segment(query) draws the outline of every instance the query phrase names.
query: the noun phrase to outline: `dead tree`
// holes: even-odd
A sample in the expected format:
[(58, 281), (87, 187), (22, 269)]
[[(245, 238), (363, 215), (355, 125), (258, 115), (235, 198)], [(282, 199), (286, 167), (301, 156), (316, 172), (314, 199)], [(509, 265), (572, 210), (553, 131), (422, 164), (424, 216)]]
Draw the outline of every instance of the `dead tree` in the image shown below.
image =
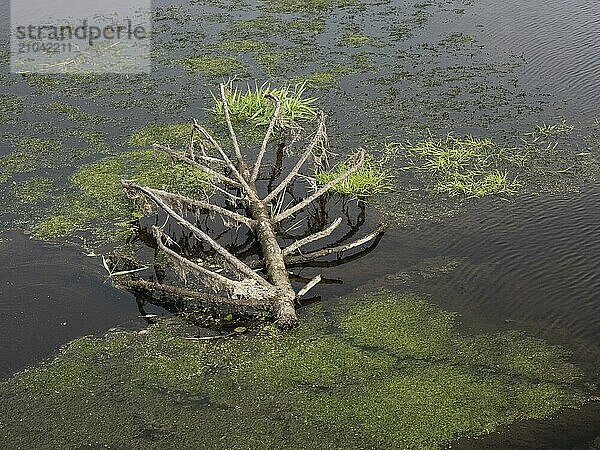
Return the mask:
[[(160, 296), (198, 302), (205, 307), (228, 306), (243, 314), (258, 311), (270, 317), (281, 328), (295, 327), (298, 322), (295, 310), (296, 301), (322, 280), (320, 276), (313, 277), (298, 293), (293, 289), (287, 264), (298, 264), (333, 254), (338, 254), (371, 242), (383, 232), (383, 227), (355, 241), (304, 253), (300, 250), (309, 244), (330, 236), (343, 221), (340, 217), (322, 230), (304, 237), (283, 248), (276, 236), (282, 222), (293, 217), (362, 167), (366, 158), (363, 150), (358, 153), (353, 164), (335, 179), (321, 186), (317, 186), (302, 199), (282, 210), (277, 208), (286, 192), (301, 175), (300, 171), (308, 160), (320, 158), (327, 140), (324, 114), (319, 112), (317, 128), (294, 166), (278, 185), (262, 196), (257, 188), (257, 180), (272, 137), (281, 120), (282, 104), (275, 96), (268, 96), (276, 107), (254, 164), (250, 167), (243, 153), (234, 129), (226, 96), (225, 85), (220, 84), (220, 98), (233, 149), (231, 157), (206, 129), (194, 121), (189, 147), (184, 153), (164, 146), (154, 145), (158, 150), (209, 175), (215, 194), (207, 200), (200, 200), (140, 185), (133, 181), (123, 179), (122, 184), (128, 194), (156, 207), (200, 241), (204, 242), (214, 251), (220, 265), (219, 269), (191, 260), (173, 249), (175, 243), (164, 231), (164, 227), (153, 226), (152, 231), (158, 247), (169, 259), (181, 279), (185, 284), (189, 274), (194, 274), (207, 289), (199, 289), (141, 280), (122, 281), (122, 285), (131, 290), (150, 291)], [(261, 260), (247, 264), (225, 248), (198, 226), (199, 217), (207, 212), (219, 216), (226, 222), (250, 228), (261, 248)], [(234, 207), (220, 206), (213, 200), (218, 193)], [(205, 143), (198, 152), (194, 147), (201, 139)], [(190, 213), (196, 218), (196, 224), (187, 218)], [(208, 148), (214, 153), (209, 155)]]

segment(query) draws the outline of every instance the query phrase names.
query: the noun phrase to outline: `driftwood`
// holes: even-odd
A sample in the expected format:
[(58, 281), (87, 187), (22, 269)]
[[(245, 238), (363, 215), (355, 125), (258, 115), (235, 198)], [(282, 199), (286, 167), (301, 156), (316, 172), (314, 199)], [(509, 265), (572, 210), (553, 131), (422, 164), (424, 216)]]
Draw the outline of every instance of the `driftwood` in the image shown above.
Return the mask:
[[(242, 152), (232, 123), (224, 85), (220, 85), (220, 97), (233, 149), (231, 157), (207, 130), (194, 121), (188, 150), (181, 152), (156, 144), (155, 149), (210, 175), (215, 192), (234, 205), (242, 204), (244, 214), (232, 210), (242, 208), (235, 206), (230, 209), (218, 205), (213, 201), (193, 199), (181, 195), (143, 186), (131, 180), (122, 180), (122, 185), (129, 194), (153, 205), (197, 239), (211, 248), (222, 269), (207, 267), (201, 262), (193, 261), (176, 251), (173, 240), (164, 231), (164, 227), (151, 227), (159, 250), (170, 260), (183, 282), (187, 282), (187, 276), (191, 274), (201, 281), (208, 291), (136, 279), (119, 283), (126, 288), (136, 292), (145, 292), (157, 296), (178, 298), (186, 302), (197, 302), (200, 307), (251, 316), (260, 313), (271, 317), (280, 328), (296, 327), (298, 321), (295, 309), (296, 301), (321, 281), (320, 275), (306, 281), (305, 286), (297, 292), (293, 289), (286, 265), (306, 263), (328, 255), (342, 253), (373, 241), (383, 233), (383, 227), (355, 241), (302, 253), (302, 247), (330, 236), (343, 221), (340, 217), (320, 231), (303, 237), (283, 248), (277, 238), (281, 223), (296, 215), (363, 166), (365, 158), (364, 150), (358, 153), (353, 164), (338, 177), (286, 208), (281, 208), (281, 200), (301, 174), (302, 167), (311, 157), (318, 162), (323, 153), (327, 139), (324, 114), (319, 112), (317, 128), (296, 164), (276, 187), (269, 187), (269, 192), (261, 197), (257, 185), (262, 163), (274, 132), (281, 120), (281, 103), (275, 96), (268, 96), (275, 105), (275, 112), (263, 140), (255, 164), (250, 167)], [(247, 263), (228, 250), (187, 218), (191, 211), (197, 220), (205, 213), (221, 216), (225, 223), (248, 227), (254, 235), (261, 248), (261, 260)], [(198, 133), (206, 144), (200, 145), (200, 153), (195, 148)], [(216, 156), (207, 155), (208, 148), (216, 152)]]

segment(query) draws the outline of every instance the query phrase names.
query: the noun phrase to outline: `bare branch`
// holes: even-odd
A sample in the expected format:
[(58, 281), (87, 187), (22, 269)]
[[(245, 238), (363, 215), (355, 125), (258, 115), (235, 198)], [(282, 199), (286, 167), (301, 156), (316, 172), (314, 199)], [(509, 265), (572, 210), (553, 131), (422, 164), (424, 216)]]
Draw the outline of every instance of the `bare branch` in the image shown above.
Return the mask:
[(301, 298), (303, 296), (321, 281), (321, 275), (318, 275), (315, 277), (300, 290), (297, 295), (297, 298)]
[(242, 155), (238, 140), (233, 127), (230, 115), (229, 106), (227, 101), (225, 89), (225, 86), (222, 82), (220, 85), (220, 93), (224, 114), (228, 127), (233, 145), (235, 154), (238, 164), (238, 166), (242, 172), (245, 166), (245, 162)]
[(196, 123), (195, 122), (194, 127), (204, 135), (218, 151), (227, 166), (232, 172), (240, 184), (246, 192), (250, 195), (251, 189), (247, 183), (245, 178), (241, 174), (237, 167), (233, 163), (220, 145), (205, 128)]
[[(195, 161), (194, 147), (195, 139), (194, 141), (195, 133), (195, 129), (192, 125), (191, 133), (189, 141), (188, 149), (190, 154), (190, 158)], [(187, 152), (183, 154), (186, 156)], [(194, 123), (196, 122), (194, 118)]]
[(162, 151), (168, 154), (172, 157), (182, 162), (184, 162), (208, 174), (214, 178), (222, 182), (230, 185), (237, 188), (241, 188), (241, 184), (224, 175), (210, 168), (191, 159), (168, 147), (163, 146), (158, 144), (154, 144), (153, 147), (158, 150)]
[(315, 259), (333, 254), (345, 252), (367, 243), (373, 240), (383, 233), (387, 227), (387, 224), (382, 223), (375, 231), (353, 242), (323, 249), (300, 255), (290, 255), (285, 258), (286, 264), (300, 264), (311, 261)]
[(139, 292), (154, 297), (158, 297), (160, 293), (168, 299), (160, 303), (173, 303), (172, 298), (174, 297), (180, 300), (187, 301), (191, 300), (194, 307), (198, 303), (201, 307), (218, 308), (233, 308), (236, 310), (242, 310), (247, 314), (251, 311), (262, 311), (272, 313), (273, 308), (272, 303), (255, 298), (246, 298), (242, 297), (238, 298), (221, 297), (215, 294), (204, 292), (200, 292), (195, 290), (143, 280), (119, 280), (117, 284), (126, 289), (135, 292)]
[(325, 117), (322, 111), (320, 113), (319, 124), (314, 136), (310, 143), (306, 148), (303, 154), (295, 166), (281, 183), (272, 191), (267, 195), (263, 201), (264, 204), (268, 204), (282, 191), (283, 191), (298, 174), (303, 165), (323, 138), (325, 134)]
[(260, 151), (254, 166), (252, 175), (250, 181), (255, 182), (258, 177), (262, 160), (266, 152), (268, 143), (274, 130), (277, 123), (280, 119), (281, 112), (282, 106), (281, 102), (275, 95), (271, 94), (267, 94), (266, 97), (273, 101), (276, 105), (274, 114), (272, 118), (262, 143)]
[(202, 277), (210, 278), (213, 283), (207, 283), (207, 285), (211, 285), (215, 284), (223, 288), (231, 290), (235, 289), (239, 283), (224, 276), (203, 267), (183, 257), (166, 246), (163, 241), (164, 232), (154, 225), (152, 228), (154, 237), (155, 237), (159, 248), (166, 254), (180, 265), (184, 266), (192, 272), (194, 272)]
[(185, 205), (191, 208), (199, 208), (208, 210), (230, 218), (237, 222), (243, 223), (252, 229), (255, 225), (256, 221), (247, 217), (224, 208), (209, 203), (205, 201), (192, 199), (181, 195), (155, 189), (144, 187), (125, 180), (123, 182), (123, 186), (141, 191), (145, 193), (151, 192), (166, 201), (184, 204)]
[[(140, 191), (154, 202), (181, 225), (189, 230), (198, 238), (206, 242), (234, 269), (244, 276), (253, 280), (266, 287), (273, 287), (266, 280), (257, 274), (243, 262), (233, 255), (203, 231), (192, 224), (176, 212), (157, 195), (150, 191)], [(125, 180), (122, 183), (125, 188), (131, 186), (136, 189), (134, 184)]]
[(327, 192), (337, 184), (346, 179), (363, 166), (365, 158), (365, 151), (361, 150), (359, 154), (359, 158), (356, 164), (355, 164), (339, 176), (327, 183), (301, 202), (277, 215), (273, 220), (274, 223), (278, 223), (294, 214), (307, 206), (315, 200)]
[(341, 224), (342, 220), (340, 217), (333, 222), (330, 226), (323, 230), (308, 236), (293, 243), (284, 249), (282, 251), (284, 257), (292, 253), (296, 250), (303, 246), (320, 239), (327, 237), (332, 234), (335, 229)]

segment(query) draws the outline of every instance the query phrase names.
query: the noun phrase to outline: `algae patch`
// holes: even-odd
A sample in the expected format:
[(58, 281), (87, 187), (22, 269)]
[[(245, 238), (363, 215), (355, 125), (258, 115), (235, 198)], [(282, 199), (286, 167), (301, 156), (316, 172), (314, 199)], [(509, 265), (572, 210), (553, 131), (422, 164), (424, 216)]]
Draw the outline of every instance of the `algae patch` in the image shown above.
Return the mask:
[(65, 163), (63, 152), (63, 145), (61, 141), (54, 139), (31, 138), (25, 137), (19, 138), (13, 137), (16, 146), (18, 150), (7, 155), (0, 157), (0, 183), (4, 183), (17, 174), (34, 172), (43, 169), (50, 169), (58, 167)]
[(225, 56), (221, 56), (201, 55), (203, 56), (190, 57), (182, 59), (180, 62), (183, 67), (190, 72), (203, 73), (212, 77), (231, 77), (238, 76), (245, 77), (248, 73), (244, 64), (233, 58)]
[(20, 97), (10, 94), (0, 94), (0, 123), (10, 121), (14, 119), (23, 109), (22, 101)]
[(192, 123), (176, 123), (174, 124), (153, 124), (135, 132), (131, 137), (129, 143), (135, 147), (149, 147), (154, 144), (158, 144), (175, 148), (188, 146), (192, 130)]
[(147, 186), (178, 192), (192, 197), (200, 195), (206, 187), (207, 178), (205, 174), (183, 164), (173, 163), (165, 156), (156, 156), (153, 151), (132, 151), (109, 157), (94, 163), (85, 165), (72, 175), (71, 182), (75, 192), (66, 194), (58, 199), (55, 213), (33, 227), (33, 232), (37, 237), (48, 239), (70, 236), (76, 233), (92, 233), (94, 240), (103, 241), (117, 239), (127, 234), (130, 230), (132, 220), (139, 218), (141, 213), (131, 205), (125, 194), (121, 185), (121, 179), (134, 179)]
[(268, 329), (253, 337), (240, 337), (216, 343), (190, 340), (177, 331), (181, 326), (172, 321), (162, 322), (141, 333), (112, 333), (102, 338), (83, 338), (73, 342), (56, 360), (25, 372), (0, 385), (0, 435), (10, 447), (61, 448), (96, 444), (142, 448), (344, 448), (440, 448), (461, 436), (476, 436), (525, 417), (546, 417), (560, 408), (579, 405), (586, 397), (588, 389), (564, 350), (515, 332), (486, 335), (465, 335), (456, 330), (456, 315), (442, 311), (420, 296), (408, 296), (386, 291), (379, 291), (347, 300), (343, 311), (333, 316), (314, 311), (299, 330), (284, 334)]
[(15, 198), (21, 203), (26, 204), (35, 203), (49, 198), (55, 187), (54, 179), (45, 177), (35, 177), (19, 183), (11, 190)]

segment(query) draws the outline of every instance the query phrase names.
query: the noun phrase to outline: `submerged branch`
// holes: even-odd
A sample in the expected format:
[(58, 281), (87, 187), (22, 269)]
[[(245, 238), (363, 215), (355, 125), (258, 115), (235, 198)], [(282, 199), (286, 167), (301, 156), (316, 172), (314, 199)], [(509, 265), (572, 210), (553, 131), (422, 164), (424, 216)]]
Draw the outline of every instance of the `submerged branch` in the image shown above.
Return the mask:
[(138, 189), (130, 182), (124, 180), (123, 185), (125, 188), (130, 187), (140, 192), (149, 198), (182, 226), (191, 231), (195, 236), (208, 244), (234, 269), (241, 275), (256, 281), (263, 286), (271, 286), (266, 280), (258, 275), (243, 262), (233, 255), (203, 231), (198, 228), (185, 219), (175, 211), (158, 196), (151, 191)]

